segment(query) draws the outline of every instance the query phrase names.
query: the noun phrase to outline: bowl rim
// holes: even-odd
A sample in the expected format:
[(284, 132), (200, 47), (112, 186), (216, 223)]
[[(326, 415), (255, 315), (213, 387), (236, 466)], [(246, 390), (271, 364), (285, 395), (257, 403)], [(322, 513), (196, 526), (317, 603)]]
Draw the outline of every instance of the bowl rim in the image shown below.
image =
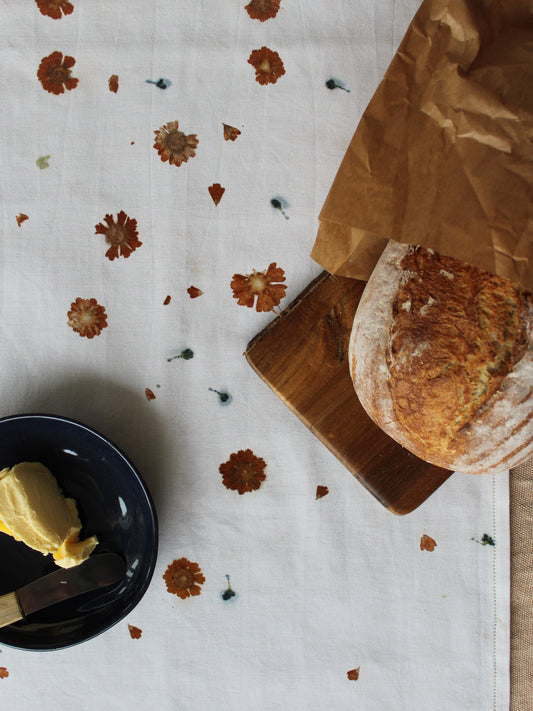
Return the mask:
[(60, 651), (64, 649), (68, 649), (96, 638), (109, 630), (129, 615), (145, 595), (152, 581), (157, 563), (159, 544), (159, 523), (154, 501), (149, 489), (139, 470), (132, 460), (114, 441), (97, 429), (77, 419), (52, 413), (32, 412), (14, 414), (0, 417), (0, 428), (4, 422), (13, 422), (19, 420), (49, 420), (77, 427), (100, 439), (107, 446), (111, 447), (127, 465), (130, 471), (135, 477), (147, 501), (150, 521), (150, 530), (153, 541), (153, 553), (148, 571), (138, 589), (134, 606), (127, 608), (102, 628), (79, 639), (65, 644), (38, 647), (16, 644), (0, 640), (0, 645), (23, 651), (37, 652)]

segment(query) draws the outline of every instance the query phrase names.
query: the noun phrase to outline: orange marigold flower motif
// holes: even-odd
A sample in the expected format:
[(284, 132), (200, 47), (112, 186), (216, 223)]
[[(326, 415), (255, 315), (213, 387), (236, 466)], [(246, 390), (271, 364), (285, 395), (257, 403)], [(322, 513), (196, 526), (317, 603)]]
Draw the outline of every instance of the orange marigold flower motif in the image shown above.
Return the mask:
[(130, 635), (132, 639), (137, 639), (141, 638), (142, 634), (142, 630), (139, 628), (135, 626), (128, 624), (128, 627)]
[(48, 56), (42, 59), (38, 69), (37, 76), (45, 90), (56, 95), (64, 93), (65, 89), (72, 90), (78, 85), (78, 79), (71, 76), (71, 69), (75, 63), (75, 59), (69, 56), (65, 56), (59, 51), (55, 51)]
[(263, 22), (276, 16), (280, 7), (280, 0), (253, 0), (245, 7), (251, 19), (257, 19)]
[(30, 218), (27, 215), (23, 213), (19, 213), (16, 217), (17, 224), (20, 228), (21, 224)]
[(199, 142), (197, 138), (196, 134), (187, 135), (178, 129), (178, 121), (171, 121), (155, 131), (156, 139), (153, 147), (157, 150), (163, 162), (169, 161), (169, 164), (179, 166), (190, 158), (195, 156), (195, 150)]
[(420, 550), (433, 551), (437, 545), (436, 541), (432, 538), (426, 534), (422, 534), (420, 542)]
[(100, 333), (107, 325), (107, 315), (103, 306), (99, 305), (95, 298), (83, 299), (78, 297), (71, 305), (71, 309), (68, 313), (68, 325), (82, 337), (92, 338)]
[(227, 140), (235, 141), (242, 132), (237, 128), (223, 123), (224, 140), (229, 141)]
[(62, 19), (62, 13), (68, 15), (72, 13), (74, 9), (73, 5), (67, 0), (36, 0), (37, 7), (43, 15), (56, 19)]
[(137, 223), (136, 219), (131, 218), (123, 211), (118, 212), (116, 224), (112, 215), (106, 214), (104, 218), (105, 225), (101, 223), (95, 226), (95, 234), (100, 234), (104, 235), (106, 241), (110, 246), (105, 255), (111, 260), (121, 256), (128, 258), (132, 252), (143, 244), (138, 240)]
[(9, 673), (6, 667), (0, 667), (0, 679), (7, 678), (9, 675)]
[(277, 52), (263, 46), (262, 48), (252, 51), (248, 60), (248, 63), (255, 67), (255, 78), (257, 82), (263, 85), (276, 82), (278, 78), (285, 74), (285, 69), (282, 60)]
[(226, 189), (218, 183), (215, 183), (207, 188), (212, 198), (215, 205), (218, 205)]
[(168, 566), (166, 571), (163, 576), (169, 593), (174, 593), (182, 599), (186, 599), (187, 597), (200, 595), (201, 591), (201, 585), (205, 582), (205, 578), (201, 571), (198, 563), (190, 561), (184, 557), (174, 561)]
[(117, 93), (119, 88), (119, 76), (115, 74), (114, 74), (109, 77), (108, 84), (109, 90), (114, 93)]
[(222, 475), (223, 484), (229, 489), (236, 490), (241, 494), (259, 489), (262, 483), (266, 478), (264, 471), (266, 463), (262, 458), (255, 456), (250, 449), (245, 449), (231, 454), (228, 461), (220, 465), (219, 471)]
[(358, 667), (347, 672), (347, 676), (349, 680), (357, 681), (359, 678), (360, 667)]
[(277, 282), (285, 281), (284, 269), (277, 267), (275, 262), (269, 265), (268, 269), (258, 273), (254, 268), (252, 274), (244, 275), (234, 274), (230, 285), (233, 291), (233, 297), (237, 299), (237, 303), (244, 306), (253, 307), (255, 298), (257, 296), (256, 310), (259, 312), (263, 311), (267, 312), (272, 310), (280, 303), (281, 299), (285, 296), (286, 286)]

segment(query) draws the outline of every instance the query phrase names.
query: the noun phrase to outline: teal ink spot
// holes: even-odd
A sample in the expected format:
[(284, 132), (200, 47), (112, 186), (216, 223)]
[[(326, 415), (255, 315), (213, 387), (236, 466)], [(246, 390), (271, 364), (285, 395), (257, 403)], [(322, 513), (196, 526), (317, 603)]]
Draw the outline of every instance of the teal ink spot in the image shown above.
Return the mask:
[(225, 578), (226, 577), (228, 585), (227, 589), (221, 594), (222, 599), (226, 601), (226, 600), (230, 600), (232, 597), (236, 596), (236, 594), (231, 587), (230, 582), (230, 576), (226, 574)]
[(232, 400), (232, 395), (224, 391), (219, 391), (215, 389), (209, 387), (209, 391), (216, 393), (218, 396), (219, 401), (221, 405), (225, 405), (225, 406), (230, 404)]
[(285, 208), (288, 206), (285, 200), (281, 200), (283, 199), (276, 197), (271, 199), (271, 205), (276, 209), (280, 211), (288, 221), (289, 217), (285, 212)]
[(189, 360), (193, 358), (194, 357), (194, 353), (190, 348), (186, 348), (178, 354), (167, 358), (167, 362), (170, 362), (176, 359), (180, 359)]
[(154, 81), (150, 79), (145, 80), (147, 84), (148, 83), (154, 84), (156, 86), (161, 89), (165, 89), (169, 87), (172, 83), (169, 79), (160, 78), (156, 81)]
[(41, 156), (36, 160), (36, 164), (41, 170), (44, 169), (48, 168), (49, 166), (50, 155), (46, 155), (48, 156)]
[(348, 93), (351, 91), (348, 89), (346, 89), (344, 82), (341, 81), (333, 78), (332, 78), (325, 82), (326, 87), (331, 90), (333, 90), (337, 88), (342, 89)]
[(481, 541), (479, 541), (473, 537), (471, 540), (473, 540), (479, 543), (484, 546), (495, 546), (495, 542), (493, 538), (487, 534), (485, 533), (482, 538)]

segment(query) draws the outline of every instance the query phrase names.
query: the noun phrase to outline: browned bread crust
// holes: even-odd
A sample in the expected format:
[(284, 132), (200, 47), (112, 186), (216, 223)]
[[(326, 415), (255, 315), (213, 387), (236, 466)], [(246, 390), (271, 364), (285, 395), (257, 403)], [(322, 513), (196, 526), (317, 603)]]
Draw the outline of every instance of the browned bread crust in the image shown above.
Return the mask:
[(384, 431), (420, 458), (445, 468), (470, 473), (492, 473), (508, 469), (533, 455), (533, 296), (510, 281), (427, 249), (390, 242), (371, 276), (357, 310), (350, 340), (350, 369), (356, 392), (367, 413)]

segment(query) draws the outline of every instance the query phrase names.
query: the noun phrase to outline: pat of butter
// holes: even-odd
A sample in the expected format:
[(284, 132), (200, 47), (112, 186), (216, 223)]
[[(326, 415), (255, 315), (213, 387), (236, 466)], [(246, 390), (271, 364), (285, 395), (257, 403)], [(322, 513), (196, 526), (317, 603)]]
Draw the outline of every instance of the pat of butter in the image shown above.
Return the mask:
[(35, 462), (24, 462), (0, 471), (0, 531), (9, 535), (45, 555), (52, 554), (57, 565), (66, 568), (75, 566), (87, 559), (98, 543), (96, 535), (80, 541), (81, 524), (74, 499), (64, 497), (54, 476), (43, 464)]

